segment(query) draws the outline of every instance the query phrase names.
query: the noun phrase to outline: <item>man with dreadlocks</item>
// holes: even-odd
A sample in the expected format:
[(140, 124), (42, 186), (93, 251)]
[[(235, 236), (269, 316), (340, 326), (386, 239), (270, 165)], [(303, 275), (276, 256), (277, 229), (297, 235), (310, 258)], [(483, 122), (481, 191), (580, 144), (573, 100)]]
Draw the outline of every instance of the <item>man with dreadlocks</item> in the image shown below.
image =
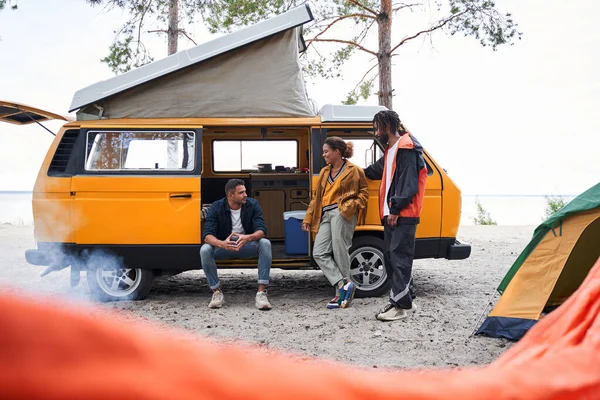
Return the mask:
[(423, 156), (422, 146), (403, 126), (396, 111), (386, 110), (376, 114), (373, 120), (373, 127), (376, 135), (385, 148), (384, 156), (364, 170), (366, 176), (373, 180), (381, 180), (379, 195), (379, 203), (380, 217), (384, 226), (384, 259), (386, 271), (391, 283), (389, 303), (376, 316), (378, 320), (387, 321), (400, 320), (416, 310), (411, 291), (412, 277), (412, 267), (414, 255), (416, 227), (420, 220), (427, 171)]

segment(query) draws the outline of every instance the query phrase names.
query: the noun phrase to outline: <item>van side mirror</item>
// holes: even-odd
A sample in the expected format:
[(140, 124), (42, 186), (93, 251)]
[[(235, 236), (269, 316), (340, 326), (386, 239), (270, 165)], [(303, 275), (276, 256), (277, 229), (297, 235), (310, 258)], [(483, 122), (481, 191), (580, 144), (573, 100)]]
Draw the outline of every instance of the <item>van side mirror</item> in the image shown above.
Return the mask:
[(365, 167), (367, 167), (373, 164), (373, 151), (372, 147), (370, 148), (365, 150)]

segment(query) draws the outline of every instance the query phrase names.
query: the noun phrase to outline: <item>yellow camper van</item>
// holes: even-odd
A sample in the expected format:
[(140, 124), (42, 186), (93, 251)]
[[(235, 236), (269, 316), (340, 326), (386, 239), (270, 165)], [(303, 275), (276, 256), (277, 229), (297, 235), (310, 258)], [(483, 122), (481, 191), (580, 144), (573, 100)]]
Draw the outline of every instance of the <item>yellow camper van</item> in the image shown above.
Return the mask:
[[(142, 299), (148, 294), (154, 277), (200, 268), (201, 223), (211, 203), (225, 196), (224, 185), (231, 178), (244, 179), (249, 195), (260, 202), (272, 246), (273, 268), (296, 269), (317, 267), (311, 260), (311, 242), (289, 223), (295, 214), (306, 211), (319, 170), (323, 167), (322, 148), (326, 136), (334, 135), (355, 143), (354, 163), (365, 167), (380, 158), (383, 150), (373, 136), (372, 117), (383, 107), (326, 105), (318, 111), (306, 95), (297, 53), (304, 48), (300, 27), (313, 18), (308, 8), (303, 6), (271, 19), (76, 92), (70, 110), (77, 112), (77, 120), (67, 121), (58, 132), (41, 167), (33, 191), (33, 211), (37, 248), (25, 252), (29, 264), (47, 266), (49, 271), (70, 267), (73, 285), (84, 271), (92, 294), (100, 300)], [(470, 246), (456, 241), (460, 217), (460, 190), (426, 151), (428, 175), (421, 221), (417, 231), (416, 258), (464, 259), (470, 255)], [(383, 230), (378, 214), (378, 181), (371, 181), (369, 206), (365, 225), (357, 226), (351, 249), (351, 275), (358, 288), (357, 296), (378, 296), (389, 288), (383, 261)], [(39, 121), (60, 116), (14, 103), (2, 102), (3, 120), (15, 123)], [(218, 263), (219, 267), (256, 268), (256, 260), (231, 260)], [(428, 138), (416, 134), (425, 145)]]

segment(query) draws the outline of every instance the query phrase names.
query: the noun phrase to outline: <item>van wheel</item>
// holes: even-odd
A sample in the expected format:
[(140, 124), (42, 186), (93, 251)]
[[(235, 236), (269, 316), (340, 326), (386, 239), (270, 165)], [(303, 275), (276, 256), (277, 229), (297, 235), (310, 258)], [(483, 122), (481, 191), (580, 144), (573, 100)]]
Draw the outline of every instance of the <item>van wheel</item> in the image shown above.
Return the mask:
[(349, 251), (350, 253), (350, 277), (357, 287), (355, 294), (356, 297), (377, 297), (389, 292), (390, 285), (384, 263), (384, 258), (383, 253), (384, 243), (382, 239), (372, 236), (360, 236), (353, 239), (353, 244)]
[(103, 302), (126, 300), (141, 300), (145, 298), (149, 292), (154, 278), (154, 274), (152, 270), (143, 269), (123, 268), (114, 269), (112, 268), (96, 268), (87, 270), (87, 280), (92, 296), (96, 299)]

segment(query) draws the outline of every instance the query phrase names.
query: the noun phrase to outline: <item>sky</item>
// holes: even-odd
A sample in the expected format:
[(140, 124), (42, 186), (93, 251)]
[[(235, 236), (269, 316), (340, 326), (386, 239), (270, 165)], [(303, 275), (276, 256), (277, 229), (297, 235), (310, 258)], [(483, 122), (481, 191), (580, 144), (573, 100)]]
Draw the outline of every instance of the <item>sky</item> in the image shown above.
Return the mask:
[[(494, 51), (473, 38), (436, 33), (430, 40), (416, 40), (401, 48), (393, 63), (394, 108), (405, 124), (466, 195), (504, 194), (509, 195), (578, 194), (600, 181), (600, 29), (596, 19), (600, 12), (600, 2), (585, 0), (560, 1), (556, 0), (496, 0), (498, 10), (511, 13), (523, 34), (522, 40)], [(75, 91), (114, 75), (101, 61), (126, 15), (120, 10), (107, 11), (99, 7), (92, 8), (83, 0), (18, 0), (18, 11), (4, 10), (0, 14), (0, 99), (18, 102), (66, 115)], [(41, 164), (53, 137), (37, 125), (21, 126), (0, 123), (0, 190), (31, 190)], [(340, 79), (307, 79), (307, 94), (320, 105), (340, 103), (370, 66), (368, 57), (357, 56), (346, 65)], [(429, 17), (407, 12), (394, 20), (393, 43), (418, 30)], [(156, 59), (166, 56), (166, 38), (149, 35), (146, 42)], [(199, 44), (214, 38), (198, 23), (186, 28)], [(352, 27), (340, 27), (337, 33), (352, 36)], [(61, 127), (60, 122), (47, 122), (46, 126), (55, 132)], [(195, 46), (183, 38), (178, 46), (180, 50)], [(378, 104), (375, 95), (360, 104)]]

